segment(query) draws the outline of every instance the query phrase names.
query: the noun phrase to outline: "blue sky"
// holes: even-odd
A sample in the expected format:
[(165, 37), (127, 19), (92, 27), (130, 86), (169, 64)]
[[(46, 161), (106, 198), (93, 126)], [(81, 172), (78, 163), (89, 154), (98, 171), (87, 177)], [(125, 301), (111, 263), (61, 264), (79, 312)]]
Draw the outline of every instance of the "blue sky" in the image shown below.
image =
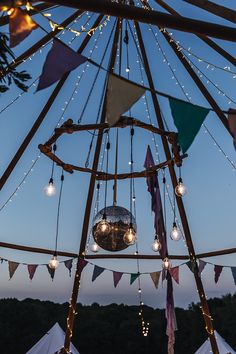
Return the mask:
[[(235, 171), (222, 153), (202, 127), (189, 151), (189, 156), (184, 162), (182, 173), (188, 192), (184, 200), (196, 253), (221, 249), (235, 247)], [(51, 162), (42, 155), (17, 195), (0, 211), (0, 241), (53, 249), (55, 240), (56, 222), (56, 214), (58, 195), (50, 199), (45, 197), (42, 192), (50, 176)], [(0, 207), (4, 203), (12, 192), (18, 185), (39, 153), (37, 146), (48, 139), (63, 113), (63, 109), (68, 105), (64, 118), (71, 118), (76, 122), (80, 115), (94, 79), (97, 69), (90, 65), (80, 67), (71, 74), (42, 125), (2, 191), (0, 197)], [(158, 31), (154, 29), (158, 43), (147, 25), (141, 25), (156, 89), (182, 99), (186, 99), (180, 87), (190, 96), (192, 102), (207, 107), (209, 105), (199, 92)], [(25, 94), (0, 115), (1, 136), (0, 143), (0, 173), (2, 173), (40, 112), (52, 91), (53, 87), (37, 93), (34, 86)], [(50, 279), (45, 266), (39, 267), (32, 282), (28, 278), (26, 267), (22, 265), (18, 268), (12, 280), (8, 281), (7, 262), (0, 265), (1, 297), (30, 297), (63, 302), (68, 301), (71, 292), (73, 277), (69, 278), (68, 273), (63, 264), (58, 268), (53, 283)], [(79, 247), (81, 230), (89, 180), (89, 176), (80, 172), (65, 176), (59, 232), (58, 249), (77, 253)], [(92, 302), (109, 303), (113, 302), (135, 304), (139, 302), (137, 284), (129, 285), (129, 275), (124, 275), (118, 287), (114, 290), (111, 272), (105, 271), (93, 284), (91, 281), (93, 266), (89, 264), (83, 272), (79, 301), (87, 304)], [(154, 236), (153, 221), (150, 206), (150, 198), (146, 190), (146, 182), (142, 179), (135, 181), (139, 253), (152, 254), (151, 245)], [(222, 109), (226, 110), (230, 107), (235, 107), (234, 103), (228, 104), (229, 100), (236, 100), (234, 75), (217, 69), (207, 69), (207, 64), (190, 56), (191, 60), (218, 86), (218, 90), (202, 77), (203, 81)], [(91, 137), (90, 133), (84, 132), (76, 135), (63, 136), (58, 143), (58, 155), (66, 161), (83, 166), (85, 162)], [(220, 67), (230, 66), (232, 72), (236, 72), (235, 68), (193, 35), (171, 30), (174, 39), (180, 41), (181, 45), (205, 60)], [(143, 168), (147, 145), (149, 144), (156, 159), (156, 144), (161, 162), (165, 159), (159, 137), (154, 142), (151, 133), (135, 129), (134, 146), (134, 169), (138, 171)], [(230, 269), (224, 269), (218, 284), (214, 285), (214, 274), (212, 265), (207, 265), (202, 277), (208, 297), (217, 296), (236, 291)], [(180, 285), (175, 285), (175, 306), (187, 306), (190, 302), (198, 300), (193, 277), (186, 265), (180, 268)], [(205, 122), (209, 130), (231, 160), (235, 162), (235, 153), (231, 138), (215, 114), (210, 112)], [(100, 63), (114, 20), (113, 18), (102, 30), (102, 35), (97, 30), (83, 54), (87, 56), (92, 55), (92, 59)], [(144, 302), (154, 307), (165, 306), (165, 284), (156, 291), (149, 275), (143, 275), (142, 280)], [(84, 114), (82, 123), (95, 122), (100, 96), (102, 92), (105, 73), (101, 71)], [(186, 16), (224, 24), (232, 27), (234, 25), (182, 2), (170, 1), (169, 4)], [(20, 252), (1, 248), (0, 257), (22, 263), (47, 264), (49, 256)], [(148, 112), (152, 123), (157, 124), (149, 93), (147, 93), (146, 100), (142, 98), (132, 109), (131, 113), (134, 117), (149, 123)], [(33, 80), (40, 75), (43, 63), (50, 46), (48, 45), (18, 68), (28, 70)], [(128, 129), (123, 129), (120, 134), (119, 171), (124, 172), (129, 169), (130, 142)], [(104, 260), (94, 260), (93, 263), (109, 269), (127, 272), (137, 272), (136, 261)], [(130, 79), (139, 83), (142, 79), (135, 45), (130, 37), (129, 51), (130, 69)], [(118, 183), (118, 204), (129, 208), (129, 185), (128, 180)], [(40, 29), (36, 31), (14, 50), (17, 56), (44, 35)], [(159, 97), (161, 109), (170, 130), (175, 130), (167, 98)], [(188, 254), (182, 239), (177, 243), (168, 239), (169, 254)], [(215, 264), (236, 266), (235, 255), (205, 259)], [(140, 261), (141, 272), (150, 272), (161, 269), (161, 261)], [(0, 111), (20, 93), (14, 87), (9, 92), (1, 96)], [(70, 9), (57, 9), (52, 11), (52, 19), (59, 22), (74, 11)], [(170, 206), (167, 201), (167, 223), (168, 235), (173, 219)], [(115, 131), (110, 133), (111, 141), (111, 161), (114, 159), (115, 145)], [(233, 54), (235, 43), (216, 41)], [(127, 78), (125, 49), (123, 49), (122, 66), (122, 75)], [(66, 33), (60, 37), (68, 46), (74, 34)], [(49, 31), (50, 29), (46, 20), (37, 15), (35, 19)], [(75, 49), (80, 45), (84, 36), (82, 35), (72, 42), (71, 46)], [(55, 168), (55, 182), (59, 191), (60, 168)], [(73, 28), (78, 28), (87, 21), (89, 15), (84, 15)], [(108, 183), (108, 204), (112, 204), (112, 183)], [(101, 192), (100, 208), (104, 206), (104, 188)], [(167, 181), (171, 198), (173, 194), (168, 175)], [(176, 85), (176, 80), (169, 68), (172, 68), (180, 84)], [(75, 89), (76, 91), (70, 104), (66, 104)], [(106, 55), (103, 65), (107, 66), (109, 56)], [(233, 7), (231, 0), (223, 5)], [(95, 21), (94, 15), (89, 21), (90, 25)], [(144, 83), (147, 84), (144, 71), (142, 70)], [(177, 261), (172, 261), (174, 266), (181, 263)], [(114, 162), (109, 167), (114, 172)], [(134, 247), (125, 252), (135, 252)], [(224, 94), (218, 93), (220, 88)], [(162, 189), (161, 177), (159, 183)]]

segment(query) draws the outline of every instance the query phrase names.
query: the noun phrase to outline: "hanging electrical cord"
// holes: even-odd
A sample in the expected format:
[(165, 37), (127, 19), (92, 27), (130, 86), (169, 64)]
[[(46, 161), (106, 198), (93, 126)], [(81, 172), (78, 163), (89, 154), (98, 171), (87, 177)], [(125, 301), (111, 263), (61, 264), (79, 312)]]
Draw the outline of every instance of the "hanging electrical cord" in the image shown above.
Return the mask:
[[(45, 186), (44, 191), (45, 195), (49, 197), (54, 196), (56, 193), (56, 188), (54, 182), (54, 171), (55, 163), (53, 158), (52, 164), (51, 175), (47, 186)], [(53, 146), (53, 152), (54, 156), (57, 149), (57, 145), (55, 143)]]

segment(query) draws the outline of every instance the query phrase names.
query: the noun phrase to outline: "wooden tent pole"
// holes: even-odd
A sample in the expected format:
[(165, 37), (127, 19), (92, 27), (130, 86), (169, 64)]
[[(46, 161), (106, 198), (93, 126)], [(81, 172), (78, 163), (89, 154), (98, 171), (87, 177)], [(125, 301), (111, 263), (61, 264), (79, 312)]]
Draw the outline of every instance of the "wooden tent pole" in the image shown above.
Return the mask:
[[(0, 190), (2, 189), (13, 170), (29, 144), (43, 121), (55, 100), (60, 91), (68, 77), (70, 73), (66, 73), (59, 82), (53, 91), (43, 109), (36, 120), (19, 148), (3, 174), (0, 179)], [(82, 52), (88, 43), (91, 38), (90, 34), (87, 34), (80, 47), (77, 52), (80, 53)], [(104, 15), (100, 15), (95, 22), (93, 26), (98, 26), (102, 19)]]
[[(202, 312), (205, 323), (205, 327), (207, 331), (211, 344), (212, 348), (214, 354), (219, 354), (218, 348), (216, 340), (214, 333), (214, 330), (207, 302), (203, 285), (200, 277), (198, 271), (198, 265), (196, 261), (196, 257), (189, 226), (184, 206), (183, 201), (181, 197), (176, 197), (177, 204), (181, 220), (183, 227), (190, 260), (193, 267), (193, 271), (199, 295), (199, 297), (202, 307)], [(154, 85), (144, 44), (142, 36), (139, 25), (136, 21), (135, 26), (137, 34), (144, 65), (145, 70), (149, 84), (150, 88), (154, 90)], [(163, 122), (160, 108), (159, 103), (155, 94), (151, 92), (154, 107), (157, 119), (158, 125), (160, 129), (164, 129), (164, 125)], [(177, 179), (175, 171), (173, 165), (168, 165), (169, 170), (173, 187), (174, 189), (177, 184)], [(167, 159), (171, 158), (171, 156), (168, 144), (166, 137), (163, 136), (161, 137), (165, 153)]]
[[(204, 35), (197, 35), (198, 37), (213, 49), (219, 54), (234, 65), (236, 66), (236, 58), (226, 51), (211, 39)], [(181, 17), (181, 15), (175, 10), (167, 4), (162, 0), (155, 0), (156, 3), (166, 10), (172, 15)]]
[(66, 27), (80, 15), (82, 14), (82, 11), (77, 11), (69, 17), (58, 26), (55, 30), (50, 32), (32, 46), (18, 57), (13, 60), (6, 69), (5, 69), (0, 72), (0, 77), (2, 78), (8, 74), (9, 70), (9, 69), (13, 69), (15, 68), (37, 51), (44, 45), (52, 39), (59, 33), (63, 30), (61, 29), (57, 29), (61, 27)]
[[(80, 264), (80, 260), (84, 259), (85, 255), (86, 245), (90, 219), (93, 197), (94, 193), (94, 189), (96, 181), (96, 174), (92, 172), (90, 180), (87, 199), (85, 211), (82, 231), (78, 258), (76, 271), (74, 281), (72, 293), (67, 321), (67, 326), (65, 338), (64, 347), (61, 351), (62, 354), (66, 354), (69, 353), (70, 343), (73, 331), (74, 320), (76, 309), (76, 305), (79, 291), (81, 274)], [(109, 66), (109, 72), (113, 72), (114, 70), (115, 63), (117, 52), (119, 38), (120, 26), (120, 20), (118, 19), (115, 31), (113, 43), (111, 51), (111, 56)], [(98, 129), (98, 136), (94, 156), (92, 169), (97, 170), (99, 161), (99, 157), (102, 143), (103, 133), (103, 129)], [(101, 119), (100, 123), (105, 123), (106, 107), (106, 95), (105, 97), (101, 115)]]
[[(157, 11), (152, 10), (148, 11), (145, 9), (139, 7), (127, 5), (107, 0), (50, 0), (50, 2), (54, 4), (76, 8), (86, 11), (90, 11), (103, 14), (137, 21), (174, 29), (187, 32), (206, 35), (221, 39), (236, 42), (236, 29), (230, 27), (192, 19), (183, 17), (178, 17)], [(4, 6), (4, 1), (2, 1)]]

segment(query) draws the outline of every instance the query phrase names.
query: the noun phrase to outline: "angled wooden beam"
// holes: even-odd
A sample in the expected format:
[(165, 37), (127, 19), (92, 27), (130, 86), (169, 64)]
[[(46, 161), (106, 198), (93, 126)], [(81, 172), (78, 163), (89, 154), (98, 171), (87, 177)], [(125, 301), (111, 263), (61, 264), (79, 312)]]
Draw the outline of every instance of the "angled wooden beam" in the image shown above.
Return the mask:
[[(235, 66), (236, 66), (236, 58), (229, 53), (211, 39), (204, 35), (197, 35), (198, 39), (199, 38), (208, 45), (219, 54)], [(170, 14), (181, 17), (181, 15), (171, 7), (162, 0), (155, 0), (155, 2), (170, 13)]]
[(236, 23), (236, 11), (234, 10), (221, 5), (219, 5), (215, 3), (208, 0), (183, 0), (186, 2), (190, 4), (198, 7), (215, 15), (225, 19), (234, 23)]
[[(151, 11), (134, 6), (126, 5), (108, 0), (50, 0), (50, 2), (54, 4), (76, 8), (86, 11), (90, 11), (123, 18), (156, 25), (169, 28), (176, 29), (181, 31), (199, 34), (202, 34), (217, 38), (235, 42), (236, 40), (236, 29), (229, 27), (211, 23), (182, 17), (181, 18), (156, 11), (151, 10)], [(6, 1), (2, 0), (3, 4)]]
[[(43, 109), (35, 121), (32, 127), (28, 133), (9, 164), (0, 179), (0, 190), (2, 189), (12, 172), (18, 162), (37, 131), (47, 114), (54, 102), (57, 96), (64, 84), (68, 77), (71, 72), (66, 73), (58, 83), (49, 98)], [(87, 45), (92, 36), (87, 34), (80, 47), (77, 52), (81, 53)], [(104, 15), (100, 15), (95, 22), (93, 26), (98, 26), (102, 19)]]

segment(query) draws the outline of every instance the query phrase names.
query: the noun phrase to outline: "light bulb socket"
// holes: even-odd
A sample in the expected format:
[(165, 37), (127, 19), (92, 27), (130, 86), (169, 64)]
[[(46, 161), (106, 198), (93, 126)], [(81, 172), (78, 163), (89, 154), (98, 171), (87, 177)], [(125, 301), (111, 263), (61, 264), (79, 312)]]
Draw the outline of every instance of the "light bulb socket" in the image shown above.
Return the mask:
[(57, 145), (55, 143), (53, 146), (53, 151), (55, 152), (57, 149)]
[(183, 183), (183, 181), (181, 177), (180, 177), (178, 182), (181, 183)]
[(106, 213), (104, 211), (102, 218), (102, 220), (106, 220), (107, 218)]
[(57, 251), (54, 251), (53, 256), (53, 257), (57, 257), (58, 253), (57, 255)]
[(52, 176), (49, 180), (49, 184), (53, 184), (54, 180), (53, 182), (53, 178)]
[(177, 228), (177, 226), (176, 222), (173, 222), (173, 228)]
[(159, 235), (155, 234), (154, 240), (158, 240), (158, 236)]

